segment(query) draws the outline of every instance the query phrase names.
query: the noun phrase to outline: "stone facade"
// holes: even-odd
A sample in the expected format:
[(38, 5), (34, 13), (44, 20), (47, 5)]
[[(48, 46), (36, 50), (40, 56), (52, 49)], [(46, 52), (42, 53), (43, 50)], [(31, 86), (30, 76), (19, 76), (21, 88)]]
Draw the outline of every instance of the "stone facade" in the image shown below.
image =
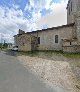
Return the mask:
[[(16, 42), (17, 45), (15, 46), (18, 46), (18, 50), (21, 51), (27, 51), (36, 50), (37, 48), (37, 41), (36, 37), (32, 36), (29, 34), (25, 34), (27, 33), (23, 34), (19, 35), (21, 34), (19, 34), (14, 37), (16, 38), (17, 36), (17, 44)], [(15, 38), (15, 40), (16, 40), (16, 39)]]
[[(62, 44), (63, 46), (62, 42), (63, 44), (63, 39), (72, 39), (73, 35), (72, 35), (74, 30), (73, 26), (75, 25), (73, 24), (68, 24), (70, 25), (65, 25), (57, 27), (50, 28), (48, 29), (40, 30), (33, 32), (29, 33), (32, 35), (37, 37), (37, 34), (39, 38), (40, 36), (40, 44), (38, 44), (38, 50), (62, 50)], [(58, 35), (58, 43), (55, 43), (55, 36)]]
[(67, 6), (67, 25), (63, 25), (58, 27), (54, 27), (46, 29), (39, 30), (25, 33), (25, 32), (19, 29), (19, 34), (15, 36), (14, 37), (15, 41), (15, 45), (17, 45), (19, 49), (19, 51), (25, 51), (40, 50), (61, 50), (65, 52), (80, 52), (80, 0), (69, 0)]
[(75, 16), (78, 10), (78, 8), (79, 0), (69, 0), (67, 6), (66, 10), (67, 8), (67, 22), (68, 24), (76, 22), (75, 21)]

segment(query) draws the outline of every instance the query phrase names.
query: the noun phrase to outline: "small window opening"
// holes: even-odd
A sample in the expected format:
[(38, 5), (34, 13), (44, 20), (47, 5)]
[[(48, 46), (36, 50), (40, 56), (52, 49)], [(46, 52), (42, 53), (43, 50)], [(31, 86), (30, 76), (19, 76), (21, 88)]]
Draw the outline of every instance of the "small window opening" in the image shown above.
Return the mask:
[(58, 43), (58, 35), (55, 35), (55, 43)]
[(72, 1), (71, 3), (71, 12), (72, 10)]
[(69, 8), (69, 16), (70, 14), (70, 6)]
[(38, 37), (38, 44), (40, 44), (40, 37)]
[(70, 44), (71, 46), (71, 41)]

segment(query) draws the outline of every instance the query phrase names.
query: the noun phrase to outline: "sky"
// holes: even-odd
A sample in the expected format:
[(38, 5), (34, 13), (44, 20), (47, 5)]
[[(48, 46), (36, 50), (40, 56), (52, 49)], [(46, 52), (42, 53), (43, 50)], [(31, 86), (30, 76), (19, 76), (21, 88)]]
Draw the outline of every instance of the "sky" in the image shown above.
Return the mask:
[(0, 0), (0, 42), (3, 42), (5, 40), (7, 42), (12, 42), (13, 44), (14, 40), (13, 36), (17, 34), (19, 29), (21, 29), (25, 31), (26, 32), (33, 31), (41, 29), (44, 29), (52, 27), (59, 26), (63, 25), (67, 23), (67, 15), (66, 8), (68, 0)]

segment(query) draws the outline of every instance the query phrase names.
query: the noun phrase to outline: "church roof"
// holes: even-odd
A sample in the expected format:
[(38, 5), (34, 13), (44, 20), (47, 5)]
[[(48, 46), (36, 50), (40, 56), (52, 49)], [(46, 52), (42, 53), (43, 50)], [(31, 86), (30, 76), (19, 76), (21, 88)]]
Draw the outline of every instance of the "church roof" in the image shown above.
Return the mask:
[(40, 30), (29, 32), (27, 32), (27, 34), (32, 33), (40, 32), (45, 31), (51, 30), (58, 29), (66, 27), (69, 27), (74, 26), (75, 23), (71, 23), (71, 24), (64, 25), (56, 27), (49, 28)]

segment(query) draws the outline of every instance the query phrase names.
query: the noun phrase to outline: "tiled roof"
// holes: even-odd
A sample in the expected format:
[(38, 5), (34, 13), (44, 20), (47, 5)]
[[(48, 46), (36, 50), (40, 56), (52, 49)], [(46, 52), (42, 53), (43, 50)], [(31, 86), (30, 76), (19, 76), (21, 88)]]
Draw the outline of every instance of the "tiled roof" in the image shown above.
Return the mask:
[[(56, 27), (49, 28), (40, 30), (32, 31), (33, 32), (22, 33), (24, 34), (28, 34), (40, 32), (51, 30), (58, 29), (66, 27), (69, 27), (74, 26), (75, 23), (71, 23), (71, 24), (64, 25)], [(14, 35), (14, 37), (17, 36), (23, 35), (21, 34), (16, 34), (18, 35)]]
[(64, 25), (56, 27), (49, 28), (40, 30), (30, 32), (26, 32), (28, 33), (26, 34), (33, 33), (45, 31), (57, 29), (61, 28), (74, 26), (75, 23), (71, 23), (71, 24)]

